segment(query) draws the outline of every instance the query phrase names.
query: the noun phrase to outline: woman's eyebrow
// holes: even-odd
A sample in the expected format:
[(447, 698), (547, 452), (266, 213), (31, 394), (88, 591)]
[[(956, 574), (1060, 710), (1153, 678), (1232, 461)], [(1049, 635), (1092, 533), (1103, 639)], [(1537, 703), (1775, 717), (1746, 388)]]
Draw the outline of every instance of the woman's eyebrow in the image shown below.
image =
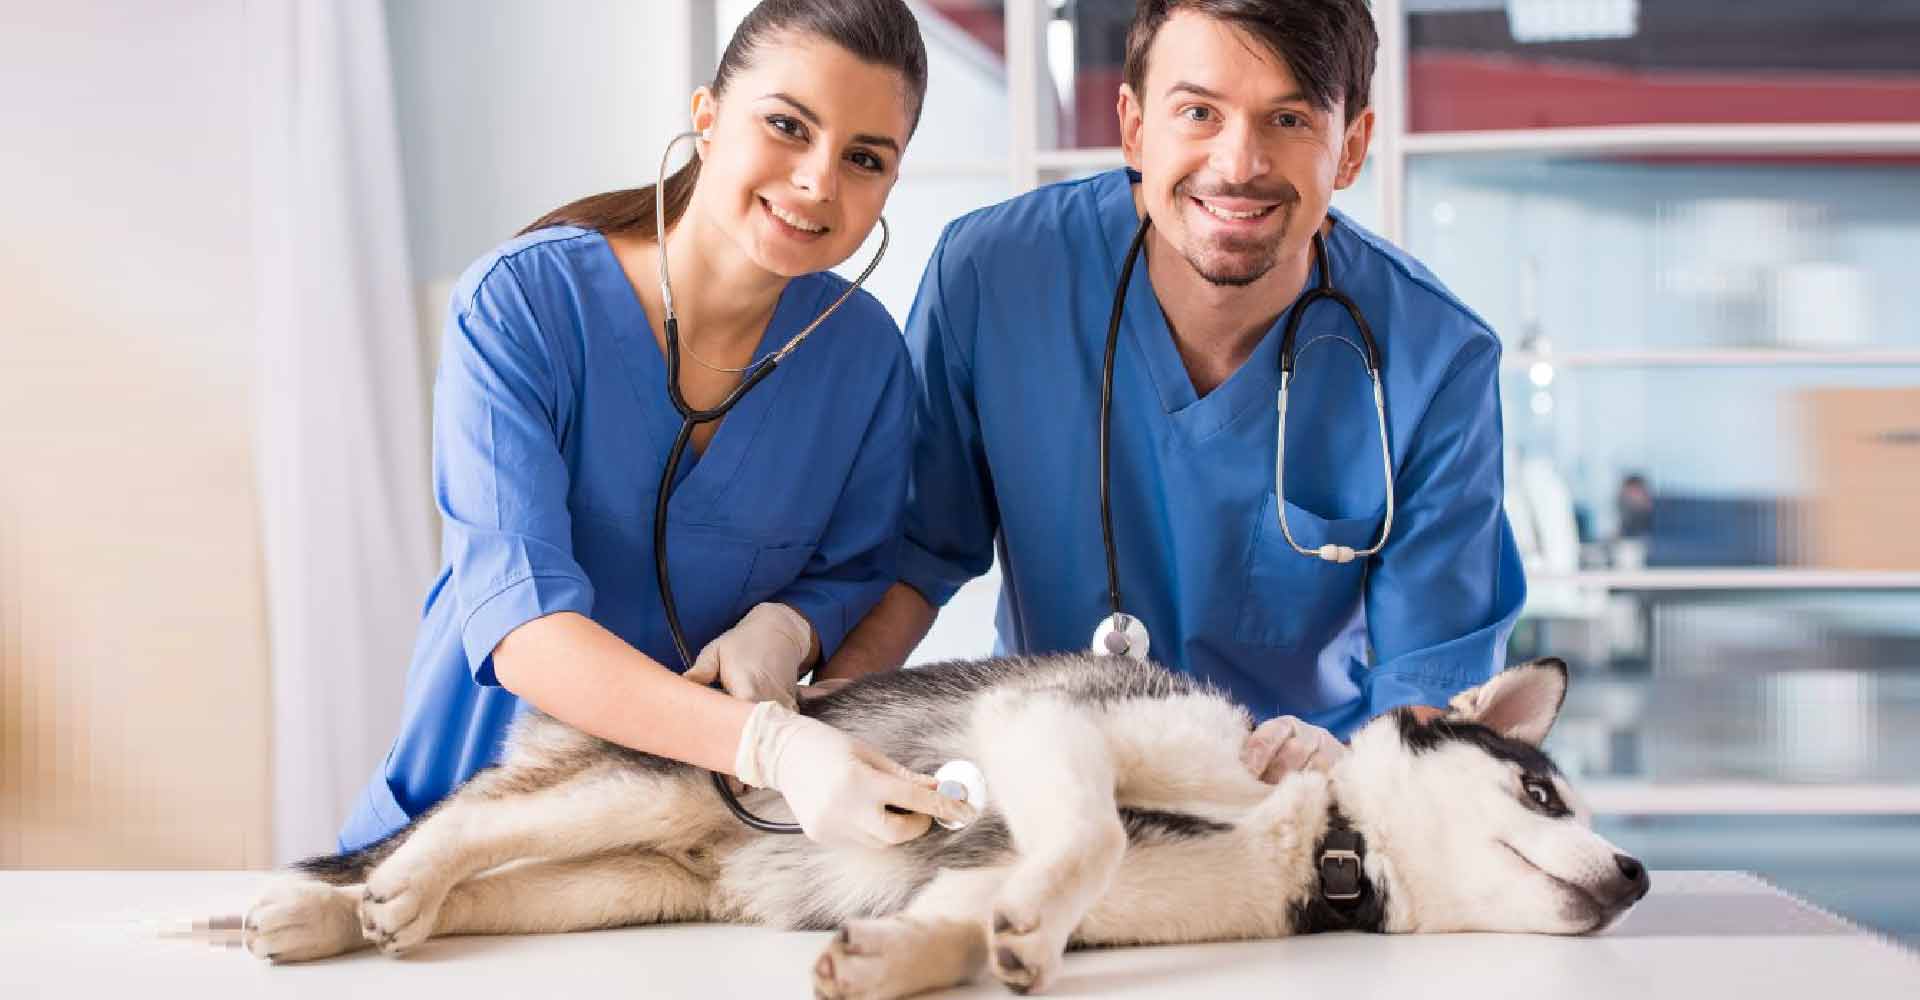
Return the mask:
[[(783, 92), (774, 92), (765, 96), (780, 101), (792, 107), (803, 119), (816, 128), (824, 128), (819, 115), (805, 104), (792, 96)], [(882, 135), (862, 133), (852, 136), (853, 143), (883, 147), (899, 154), (900, 144), (893, 138)]]

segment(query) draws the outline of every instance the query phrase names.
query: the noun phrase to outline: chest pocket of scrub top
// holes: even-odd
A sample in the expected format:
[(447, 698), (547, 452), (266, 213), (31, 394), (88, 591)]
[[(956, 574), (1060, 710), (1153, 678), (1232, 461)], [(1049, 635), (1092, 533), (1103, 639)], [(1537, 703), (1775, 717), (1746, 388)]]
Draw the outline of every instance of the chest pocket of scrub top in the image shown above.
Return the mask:
[(815, 549), (812, 544), (763, 545), (756, 554), (752, 568), (746, 579), (741, 606), (743, 612), (771, 598), (797, 579)]
[[(596, 587), (593, 618), (623, 639), (672, 666), (678, 663), (661, 609), (651, 555), (652, 527), (650, 519), (613, 516), (590, 510), (575, 511), (574, 555)], [(717, 526), (687, 523), (670, 517), (668, 528), (668, 564), (682, 627), (695, 655), (704, 643), (736, 621), (746, 608), (741, 602), (760, 546), (738, 532)]]
[[(1269, 492), (1252, 533), (1237, 639), (1248, 644), (1292, 648), (1326, 641), (1346, 620), (1344, 612), (1359, 596), (1365, 559), (1339, 564), (1300, 554), (1288, 545), (1276, 517), (1276, 498)], [(1361, 549), (1373, 544), (1385, 512), (1358, 518), (1326, 519), (1287, 502), (1287, 523), (1295, 541), (1311, 550), (1329, 542)]]

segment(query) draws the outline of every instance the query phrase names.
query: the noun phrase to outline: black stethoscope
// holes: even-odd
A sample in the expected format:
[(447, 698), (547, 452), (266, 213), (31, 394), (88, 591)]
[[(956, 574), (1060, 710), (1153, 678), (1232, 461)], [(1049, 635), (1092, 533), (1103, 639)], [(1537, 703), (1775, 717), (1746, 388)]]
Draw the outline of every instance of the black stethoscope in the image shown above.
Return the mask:
[[(675, 483), (675, 472), (696, 426), (721, 419), (861, 287), (883, 257), (890, 241), (890, 230), (883, 215), (879, 220), (882, 233), (881, 244), (875, 255), (855, 281), (815, 319), (776, 351), (740, 368), (719, 368), (693, 357), (705, 367), (741, 373), (743, 379), (718, 405), (704, 410), (695, 409), (687, 402), (678, 383), (682, 349), (672, 297), (665, 244), (666, 218), (664, 199), (664, 186), (667, 162), (675, 145), (685, 139), (704, 135), (690, 130), (674, 136), (663, 153), (659, 178), (655, 188), (656, 222), (660, 234), (659, 269), (663, 303), (668, 394), (683, 423), (667, 458), (657, 491), (653, 522), (653, 539), (656, 576), (666, 620), (677, 653), (685, 671), (691, 669), (693, 658), (681, 627), (671, 585), (666, 550), (667, 509)], [(744, 808), (719, 772), (710, 773), (715, 787), (732, 814), (747, 826), (767, 833), (798, 834), (803, 832), (798, 823), (779, 823), (761, 818)]]
[[(1311, 239), (1319, 282), (1294, 303), (1285, 326), (1279, 350), (1278, 426), (1275, 453), (1275, 493), (1278, 522), (1287, 543), (1299, 555), (1342, 564), (1377, 554), (1388, 540), (1394, 513), (1394, 486), (1381, 379), (1382, 357), (1368, 322), (1353, 300), (1333, 286), (1328, 256), (1322, 235), (1316, 231)], [(1379, 537), (1371, 546), (1359, 550), (1329, 542), (1316, 548), (1305, 548), (1295, 540), (1286, 518), (1283, 481), (1288, 389), (1295, 366), (1295, 343), (1298, 327), (1308, 308), (1323, 299), (1342, 305), (1360, 334), (1365, 350), (1342, 338), (1332, 338), (1361, 353), (1372, 387), (1380, 436), (1386, 494), (1386, 513)], [(1099, 454), (1101, 516), (1111, 614), (1097, 626), (1091, 647), (1096, 654), (1125, 655), (1142, 661), (1147, 657), (1151, 638), (1142, 620), (1122, 611), (1111, 508), (1110, 473), (1111, 408), (1118, 335), (1131, 274), (1151, 225), (1151, 217), (1143, 217), (1128, 249), (1113, 298), (1107, 335), (1101, 396)]]

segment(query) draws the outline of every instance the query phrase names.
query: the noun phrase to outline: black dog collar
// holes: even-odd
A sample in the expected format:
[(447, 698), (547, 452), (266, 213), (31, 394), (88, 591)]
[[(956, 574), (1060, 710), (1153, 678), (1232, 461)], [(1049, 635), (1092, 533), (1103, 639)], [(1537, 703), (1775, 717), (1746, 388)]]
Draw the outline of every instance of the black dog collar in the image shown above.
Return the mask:
[(1320, 844), (1317, 859), (1321, 898), (1337, 906), (1353, 904), (1364, 896), (1368, 888), (1363, 868), (1365, 845), (1364, 838), (1352, 829), (1330, 830)]
[(1330, 807), (1327, 829), (1316, 849), (1316, 864), (1319, 881), (1318, 896), (1337, 910), (1346, 911), (1356, 909), (1372, 895), (1373, 888), (1364, 871), (1366, 845), (1364, 837), (1352, 827), (1336, 804)]
[(1355, 829), (1335, 804), (1330, 804), (1326, 829), (1314, 850), (1315, 883), (1305, 897), (1293, 904), (1288, 915), (1289, 925), (1294, 934), (1304, 934), (1337, 931), (1381, 932), (1386, 924), (1387, 888), (1375, 884), (1368, 878), (1365, 867), (1367, 848), (1364, 836)]

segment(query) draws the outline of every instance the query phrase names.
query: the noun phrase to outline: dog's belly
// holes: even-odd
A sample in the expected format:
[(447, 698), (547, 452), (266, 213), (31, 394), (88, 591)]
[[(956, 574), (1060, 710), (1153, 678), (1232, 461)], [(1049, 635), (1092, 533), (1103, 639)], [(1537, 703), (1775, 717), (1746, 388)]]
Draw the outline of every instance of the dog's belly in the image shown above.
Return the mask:
[(1130, 846), (1107, 893), (1091, 908), (1072, 938), (1077, 945), (1162, 944), (1281, 936), (1286, 933), (1286, 922), (1277, 916), (1287, 913), (1289, 887), (1276, 883), (1274, 866), (1248, 856), (1249, 838), (1238, 831), (1183, 840)]

